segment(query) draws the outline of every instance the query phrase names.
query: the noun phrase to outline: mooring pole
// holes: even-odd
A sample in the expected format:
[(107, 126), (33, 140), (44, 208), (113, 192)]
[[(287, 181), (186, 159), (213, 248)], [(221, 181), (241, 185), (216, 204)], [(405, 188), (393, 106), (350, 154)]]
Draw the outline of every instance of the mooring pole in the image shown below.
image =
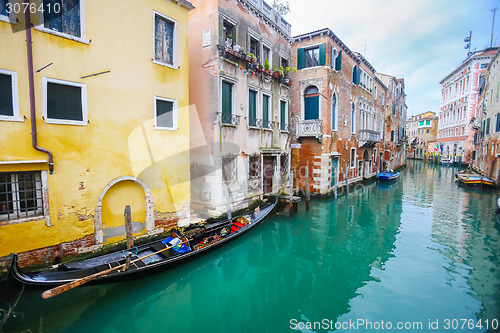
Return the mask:
[(290, 171), (290, 175), (289, 190), (289, 212), (290, 216), (293, 216), (293, 171)]
[(134, 246), (133, 235), (133, 231), (131, 217), (131, 209), (129, 204), (125, 208), (124, 213), (125, 225), (127, 244), (127, 249), (133, 248)]
[(347, 195), (349, 193), (348, 182), (348, 174), (347, 163), (345, 163), (345, 173), (346, 177), (345, 175), (346, 181), (346, 189), (347, 193), (346, 191)]
[(305, 180), (306, 198), (306, 210), (309, 210), (309, 205), (310, 193), (308, 181), (309, 175), (308, 170), (308, 166), (306, 166), (305, 171)]
[(231, 201), (231, 195), (228, 184), (226, 188), (227, 190), (227, 200), (226, 204), (227, 208), (228, 219), (232, 219)]

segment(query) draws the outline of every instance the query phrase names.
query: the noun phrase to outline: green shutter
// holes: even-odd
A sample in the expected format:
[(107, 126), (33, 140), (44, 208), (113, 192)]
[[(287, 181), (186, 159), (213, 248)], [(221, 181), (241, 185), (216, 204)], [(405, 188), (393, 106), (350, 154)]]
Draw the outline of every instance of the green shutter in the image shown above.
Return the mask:
[(319, 119), (319, 96), (317, 95), (315, 96), (305, 97), (304, 100), (304, 104), (305, 109), (304, 114), (304, 120), (313, 119)]
[(285, 130), (286, 129), (285, 124), (286, 126), (286, 104), (284, 101), (280, 101), (280, 125), (281, 130)]
[(249, 125), (252, 126), (256, 126), (256, 92), (251, 90), (249, 90), (249, 116), (248, 114), (249, 120)]
[(304, 68), (305, 56), (304, 48), (299, 48), (297, 51), (297, 69), (302, 69)]
[(352, 82), (355, 83), (356, 81), (357, 66), (356, 64), (353, 68), (352, 75)]
[(12, 91), (12, 80), (10, 75), (0, 74), (0, 115), (9, 116), (14, 116), (13, 110)]
[(356, 80), (355, 84), (358, 85), (360, 84), (361, 68), (357, 68), (356, 75)]
[[(225, 41), (224, 38), (223, 19), (223, 18), (220, 14), (219, 19), (219, 43), (220, 45), (224, 45)], [(233, 38), (233, 42), (236, 44), (237, 43)]]
[(222, 81), (222, 113), (225, 114), (232, 114), (232, 86), (230, 83)]
[(81, 88), (73, 86), (57, 84), (49, 82), (47, 84), (47, 117), (51, 119), (72, 120), (79, 121), (83, 121), (83, 112), (82, 103)]
[(263, 119), (264, 127), (267, 128), (269, 119), (269, 96), (265, 95), (263, 95), (263, 109), (262, 107), (263, 113)]
[(325, 65), (326, 63), (326, 43), (323, 43), (319, 45), (320, 64), (321, 65)]
[(486, 135), (489, 135), (490, 131), (490, 118), (488, 118), (486, 122)]
[(333, 68), (335, 67), (334, 58), (334, 49), (332, 45), (331, 48), (330, 52), (331, 60), (331, 67)]
[(339, 71), (341, 70), (342, 56), (342, 50), (340, 50), (336, 59), (335, 68), (335, 70)]
[(67, 120), (83, 121), (82, 103), (81, 92), (81, 88), (73, 86), (64, 86), (64, 107)]

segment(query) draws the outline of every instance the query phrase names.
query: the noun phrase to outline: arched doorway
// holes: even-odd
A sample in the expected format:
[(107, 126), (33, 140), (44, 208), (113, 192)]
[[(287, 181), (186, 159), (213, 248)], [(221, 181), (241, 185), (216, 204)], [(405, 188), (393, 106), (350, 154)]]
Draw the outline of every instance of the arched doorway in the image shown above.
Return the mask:
[(95, 241), (97, 245), (113, 243), (120, 240), (125, 239), (124, 210), (126, 205), (130, 205), (132, 213), (132, 226), (134, 235), (137, 235), (151, 232), (154, 228), (154, 205), (151, 193), (147, 185), (141, 180), (135, 177), (123, 176), (115, 179), (106, 185), (99, 197), (94, 220), (95, 228)]

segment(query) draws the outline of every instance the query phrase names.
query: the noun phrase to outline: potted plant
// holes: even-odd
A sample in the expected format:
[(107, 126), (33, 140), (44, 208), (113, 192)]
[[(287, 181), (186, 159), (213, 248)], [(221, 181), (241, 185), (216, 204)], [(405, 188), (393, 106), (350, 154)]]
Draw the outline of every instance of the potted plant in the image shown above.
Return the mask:
[(257, 61), (257, 57), (251, 53), (248, 53), (246, 56), (246, 60), (249, 62), (253, 63)]
[(228, 33), (226, 36), (225, 47), (228, 48), (232, 48), (233, 44), (232, 46), (232, 39), (233, 37), (231, 33)]
[(295, 73), (297, 72), (297, 69), (294, 67), (286, 67), (285, 71), (287, 71), (285, 72), (290, 75), (289, 76), (291, 75), (289, 74), (290, 72)]
[(269, 74), (270, 74), (270, 65), (268, 60), (266, 57), (264, 64), (264, 68), (266, 73)]

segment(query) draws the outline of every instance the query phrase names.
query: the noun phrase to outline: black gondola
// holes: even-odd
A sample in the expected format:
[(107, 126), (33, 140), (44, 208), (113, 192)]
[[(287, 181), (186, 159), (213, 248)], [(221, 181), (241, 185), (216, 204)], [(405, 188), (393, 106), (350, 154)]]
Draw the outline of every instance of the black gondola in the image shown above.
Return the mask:
[[(256, 211), (217, 223), (187, 228), (182, 233), (174, 229), (170, 237), (130, 249), (112, 253), (74, 263), (63, 263), (54, 268), (36, 272), (23, 272), (18, 266), (17, 254), (13, 254), (13, 259), (9, 274), (16, 281), (29, 286), (36, 286), (44, 288), (57, 286), (81, 279), (97, 273), (116, 268), (108, 273), (99, 276), (90, 282), (94, 284), (120, 281), (147, 275), (179, 265), (231, 240), (252, 228), (264, 219), (275, 208), (276, 200), (271, 203), (265, 204)], [(128, 268), (124, 269), (127, 258), (130, 257)]]

